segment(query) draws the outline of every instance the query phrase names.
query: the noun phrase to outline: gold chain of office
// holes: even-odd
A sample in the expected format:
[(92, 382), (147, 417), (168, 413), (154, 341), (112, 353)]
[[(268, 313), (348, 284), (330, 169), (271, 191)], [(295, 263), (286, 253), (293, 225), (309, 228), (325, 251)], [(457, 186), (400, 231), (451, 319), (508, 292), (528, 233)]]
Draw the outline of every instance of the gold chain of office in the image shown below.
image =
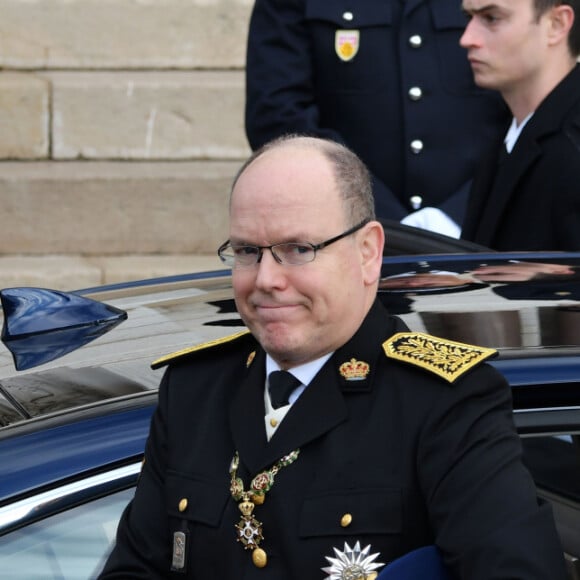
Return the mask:
[(253, 478), (247, 491), (244, 488), (244, 484), (241, 478), (237, 477), (237, 472), (239, 465), (239, 455), (237, 450), (232, 459), (229, 472), (231, 477), (230, 492), (234, 500), (240, 503), (238, 507), (242, 514), (240, 521), (236, 524), (237, 540), (243, 544), (244, 549), (252, 549), (252, 560), (255, 566), (259, 568), (265, 567), (267, 563), (267, 553), (259, 546), (263, 539), (262, 524), (252, 515), (255, 506), (263, 504), (267, 493), (274, 484), (274, 478), (281, 469), (293, 463), (298, 457), (300, 450), (298, 449), (284, 456), (269, 469), (258, 474)]

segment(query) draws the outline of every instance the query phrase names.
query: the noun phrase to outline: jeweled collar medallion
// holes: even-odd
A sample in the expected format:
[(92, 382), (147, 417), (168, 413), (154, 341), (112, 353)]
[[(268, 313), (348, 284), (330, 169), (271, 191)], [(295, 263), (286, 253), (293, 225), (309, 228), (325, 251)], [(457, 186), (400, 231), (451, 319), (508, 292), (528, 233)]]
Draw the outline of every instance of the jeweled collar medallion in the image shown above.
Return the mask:
[(250, 489), (246, 492), (242, 479), (237, 476), (237, 470), (239, 466), (239, 455), (236, 451), (230, 465), (229, 473), (231, 477), (230, 486), (230, 492), (234, 500), (239, 502), (238, 506), (242, 515), (239, 522), (235, 526), (237, 533), (237, 541), (241, 542), (246, 550), (252, 550), (252, 560), (255, 566), (259, 568), (265, 567), (267, 563), (267, 553), (259, 546), (264, 538), (262, 530), (262, 523), (253, 516), (254, 506), (263, 504), (267, 493), (274, 484), (274, 479), (279, 470), (293, 463), (297, 459), (300, 450), (296, 449), (283, 457), (269, 469), (256, 475), (250, 483)]

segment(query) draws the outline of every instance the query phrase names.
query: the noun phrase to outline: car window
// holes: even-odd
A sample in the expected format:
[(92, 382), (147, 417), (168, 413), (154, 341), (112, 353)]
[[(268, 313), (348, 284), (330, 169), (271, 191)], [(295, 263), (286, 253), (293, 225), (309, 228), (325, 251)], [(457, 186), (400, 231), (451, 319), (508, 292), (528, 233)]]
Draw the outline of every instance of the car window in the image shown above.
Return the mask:
[(134, 487), (84, 504), (24, 527), (0, 537), (0, 574), (2, 578), (34, 580), (86, 580), (95, 577), (101, 569), (114, 539), (119, 518), (123, 510), (134, 494)]
[(555, 436), (537, 436), (523, 438), (524, 460), (531, 472), (538, 487), (574, 502), (580, 504), (580, 441), (577, 435), (564, 434)]
[(563, 434), (526, 437), (522, 439), (524, 461), (531, 473), (538, 489), (539, 496), (551, 504), (554, 517), (568, 564), (571, 578), (580, 578), (580, 498), (580, 440), (578, 434)]

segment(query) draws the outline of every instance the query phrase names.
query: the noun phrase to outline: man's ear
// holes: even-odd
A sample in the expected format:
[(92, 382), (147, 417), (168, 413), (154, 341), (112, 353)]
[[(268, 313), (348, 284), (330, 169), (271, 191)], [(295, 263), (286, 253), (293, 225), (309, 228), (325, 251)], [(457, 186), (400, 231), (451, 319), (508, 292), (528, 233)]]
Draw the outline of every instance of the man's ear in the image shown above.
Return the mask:
[(570, 6), (566, 4), (560, 4), (552, 8), (548, 16), (550, 20), (549, 41), (549, 45), (556, 45), (562, 42), (567, 44), (568, 40), (568, 36), (573, 25), (575, 16), (574, 9)]
[(385, 235), (383, 227), (381, 223), (377, 221), (371, 221), (366, 225), (361, 233), (360, 240), (360, 246), (365, 282), (369, 284), (375, 283), (380, 276), (385, 239)]

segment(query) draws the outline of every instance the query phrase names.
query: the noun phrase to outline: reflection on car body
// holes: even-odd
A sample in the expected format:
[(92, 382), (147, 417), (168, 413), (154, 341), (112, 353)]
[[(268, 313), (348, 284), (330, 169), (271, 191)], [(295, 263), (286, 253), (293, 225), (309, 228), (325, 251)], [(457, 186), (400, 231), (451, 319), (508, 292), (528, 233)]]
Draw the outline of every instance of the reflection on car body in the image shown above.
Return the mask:
[[(85, 290), (77, 293), (126, 312), (129, 318), (103, 335), (57, 359), (17, 373), (8, 350), (0, 353), (0, 561), (6, 578), (90, 578), (96, 574), (114, 537), (117, 520), (136, 483), (162, 370), (151, 370), (151, 361), (185, 347), (236, 332), (243, 326), (234, 307), (229, 271), (218, 271)], [(580, 533), (580, 285), (576, 274), (580, 268), (580, 254), (447, 253), (443, 254), (385, 255), (379, 296), (389, 309), (403, 318), (411, 328), (454, 340), (498, 348), (499, 356), (491, 362), (504, 374), (512, 387), (515, 421), (522, 438), (525, 461), (534, 477), (540, 494), (551, 502), (572, 578), (579, 579)], [(430, 236), (395, 227), (399, 245), (429, 247)], [(435, 250), (446, 240), (435, 239)]]

